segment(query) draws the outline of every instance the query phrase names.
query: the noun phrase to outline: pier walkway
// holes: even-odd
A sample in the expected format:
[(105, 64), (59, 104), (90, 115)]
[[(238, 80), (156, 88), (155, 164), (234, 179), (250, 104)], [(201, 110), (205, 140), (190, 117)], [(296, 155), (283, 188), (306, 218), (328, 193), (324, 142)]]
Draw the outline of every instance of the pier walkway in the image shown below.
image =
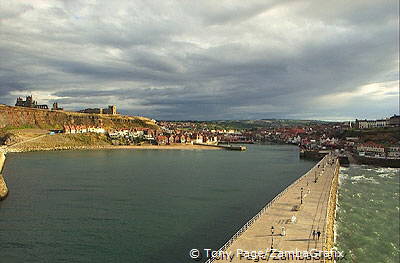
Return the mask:
[[(239, 255), (238, 250), (247, 251), (261, 251), (265, 252), (272, 248), (281, 251), (304, 251), (313, 252), (313, 250), (324, 251), (329, 250), (325, 246), (327, 242), (327, 228), (334, 226), (328, 224), (328, 203), (332, 206), (336, 206), (336, 194), (334, 200), (330, 200), (332, 185), (336, 184), (338, 180), (333, 180), (338, 176), (339, 163), (337, 158), (332, 155), (326, 155), (317, 165), (282, 192), (234, 235), (220, 250), (235, 256), (227, 260), (226, 255), (210, 259), (206, 262), (273, 262), (277, 261), (286, 262), (325, 262), (315, 258), (308, 260), (292, 258), (284, 258), (279, 260), (278, 252), (272, 253), (262, 253), (258, 256), (243, 254)], [(313, 230), (322, 232), (320, 238), (316, 237), (313, 238)], [(328, 230), (329, 233), (333, 232)]]

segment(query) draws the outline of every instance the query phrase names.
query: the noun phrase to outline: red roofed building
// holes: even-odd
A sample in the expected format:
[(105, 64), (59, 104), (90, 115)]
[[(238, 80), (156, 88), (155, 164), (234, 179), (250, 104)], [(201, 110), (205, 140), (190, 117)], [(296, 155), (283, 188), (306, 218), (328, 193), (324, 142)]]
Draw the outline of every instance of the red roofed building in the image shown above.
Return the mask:
[(157, 139), (157, 143), (161, 145), (163, 144), (167, 144), (167, 137), (163, 135), (160, 135), (156, 137)]

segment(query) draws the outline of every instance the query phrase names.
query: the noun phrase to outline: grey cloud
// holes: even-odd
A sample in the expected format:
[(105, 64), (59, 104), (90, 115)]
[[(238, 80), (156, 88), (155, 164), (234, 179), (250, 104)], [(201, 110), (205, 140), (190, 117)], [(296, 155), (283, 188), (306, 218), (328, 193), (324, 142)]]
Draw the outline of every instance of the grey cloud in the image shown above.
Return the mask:
[[(351, 92), (368, 83), (398, 80), (398, 4), (387, 1), (338, 1), (332, 2), (310, 1), (252, 1), (244, 3), (205, 1), (164, 1), (157, 4), (132, 1), (120, 1), (91, 4), (79, 0), (65, 1), (48, 8), (38, 8), (38, 2), (26, 7), (16, 5), (7, 11), (9, 19), (2, 23), (0, 46), (0, 102), (12, 104), (13, 99), (9, 92), (37, 90), (57, 97), (64, 107), (74, 109), (93, 106), (92, 101), (121, 105), (120, 112), (142, 114), (161, 119), (204, 119), (289, 117), (302, 118), (332, 116), (331, 111), (322, 105), (314, 106), (310, 105), (315, 98), (341, 92)], [(338, 110), (335, 116), (340, 117), (361, 115), (360, 109), (365, 109), (366, 117), (374, 117), (391, 111), (395, 113), (395, 101), (389, 99), (375, 111), (366, 110), (369, 98), (365, 97), (350, 102)], [(25, 12), (31, 16), (17, 16)]]
[(398, 20), (398, 12), (393, 12), (399, 9), (399, 1), (377, 1), (373, 0), (355, 1), (350, 2), (345, 0), (330, 1), (308, 0), (298, 1), (298, 4), (303, 6), (297, 10), (300, 15), (305, 15), (311, 18), (316, 18), (330, 24), (346, 24), (350, 26), (365, 26), (369, 27), (387, 23), (394, 20)]

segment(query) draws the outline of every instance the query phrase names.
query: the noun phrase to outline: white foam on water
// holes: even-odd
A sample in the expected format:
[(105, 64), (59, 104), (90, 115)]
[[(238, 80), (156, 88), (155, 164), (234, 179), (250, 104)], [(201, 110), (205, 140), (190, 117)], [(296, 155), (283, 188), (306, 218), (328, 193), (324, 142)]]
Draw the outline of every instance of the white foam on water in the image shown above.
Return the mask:
[(376, 175), (382, 178), (390, 178), (394, 176), (394, 174), (385, 173), (381, 173), (381, 174)]
[(390, 244), (396, 251), (398, 249), (394, 243), (390, 242)]
[(373, 170), (379, 173), (392, 173), (399, 174), (400, 172), (400, 168), (377, 168), (373, 169)]
[(359, 181), (367, 178), (363, 175), (359, 176), (353, 176), (348, 178), (352, 181)]
[[(385, 222), (378, 221), (375, 219), (382, 217), (380, 216), (389, 210), (384, 208), (390, 204), (390, 211), (398, 214), (400, 210), (398, 202), (400, 191), (393, 189), (395, 185), (398, 188), (398, 177), (400, 169), (390, 168), (377, 168), (370, 166), (360, 166), (356, 167), (352, 165), (348, 171), (342, 171), (339, 177), (344, 183), (339, 190), (340, 200), (343, 206), (337, 210), (338, 214), (338, 236), (339, 248), (347, 252), (347, 259), (354, 260), (359, 260), (356, 262), (383, 262), (382, 260), (376, 261), (360, 260), (368, 247), (374, 242), (378, 245), (385, 240), (390, 241), (387, 232), (384, 231), (377, 227), (371, 232), (372, 236), (365, 241), (364, 247), (359, 247), (356, 241), (350, 237), (345, 240), (342, 234), (349, 230), (353, 225), (358, 225), (364, 227), (377, 226), (383, 223), (388, 224), (394, 222), (398, 222), (398, 219), (392, 219)], [(396, 244), (392, 245), (397, 251)], [(342, 208), (346, 206), (347, 212)], [(366, 215), (368, 215), (368, 219), (364, 220)], [(379, 183), (381, 187), (374, 185)], [(394, 259), (397, 255), (392, 255)]]
[(381, 235), (382, 234), (375, 231), (373, 232), (376, 236), (380, 237)]
[(338, 178), (338, 182), (339, 186), (339, 188), (348, 177), (348, 174), (342, 173), (340, 173)]
[(352, 181), (352, 185), (353, 184), (360, 182), (369, 182), (375, 184), (379, 184), (379, 182), (378, 182), (373, 178), (368, 178), (363, 175), (359, 175), (361, 176), (352, 176), (347, 179), (349, 179)]

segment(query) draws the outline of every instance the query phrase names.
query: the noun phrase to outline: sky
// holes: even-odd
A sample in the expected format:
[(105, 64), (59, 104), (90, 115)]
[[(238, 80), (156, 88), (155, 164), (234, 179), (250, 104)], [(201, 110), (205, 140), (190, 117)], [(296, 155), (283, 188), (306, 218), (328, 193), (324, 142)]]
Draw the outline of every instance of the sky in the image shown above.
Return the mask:
[(397, 0), (337, 0), (333, 1), (317, 0), (241, 0), (233, 1), (221, 0), (151, 1), (123, 0), (103, 1), (83, 0), (47, 1), (1, 0), (0, 5), (0, 103), (14, 105), (17, 97), (32, 94), (40, 104), (51, 104), (56, 101), (67, 110), (100, 107), (114, 104), (122, 114), (146, 116), (154, 119), (175, 120), (267, 119), (272, 118), (333, 120), (374, 119), (399, 114), (399, 8)]

